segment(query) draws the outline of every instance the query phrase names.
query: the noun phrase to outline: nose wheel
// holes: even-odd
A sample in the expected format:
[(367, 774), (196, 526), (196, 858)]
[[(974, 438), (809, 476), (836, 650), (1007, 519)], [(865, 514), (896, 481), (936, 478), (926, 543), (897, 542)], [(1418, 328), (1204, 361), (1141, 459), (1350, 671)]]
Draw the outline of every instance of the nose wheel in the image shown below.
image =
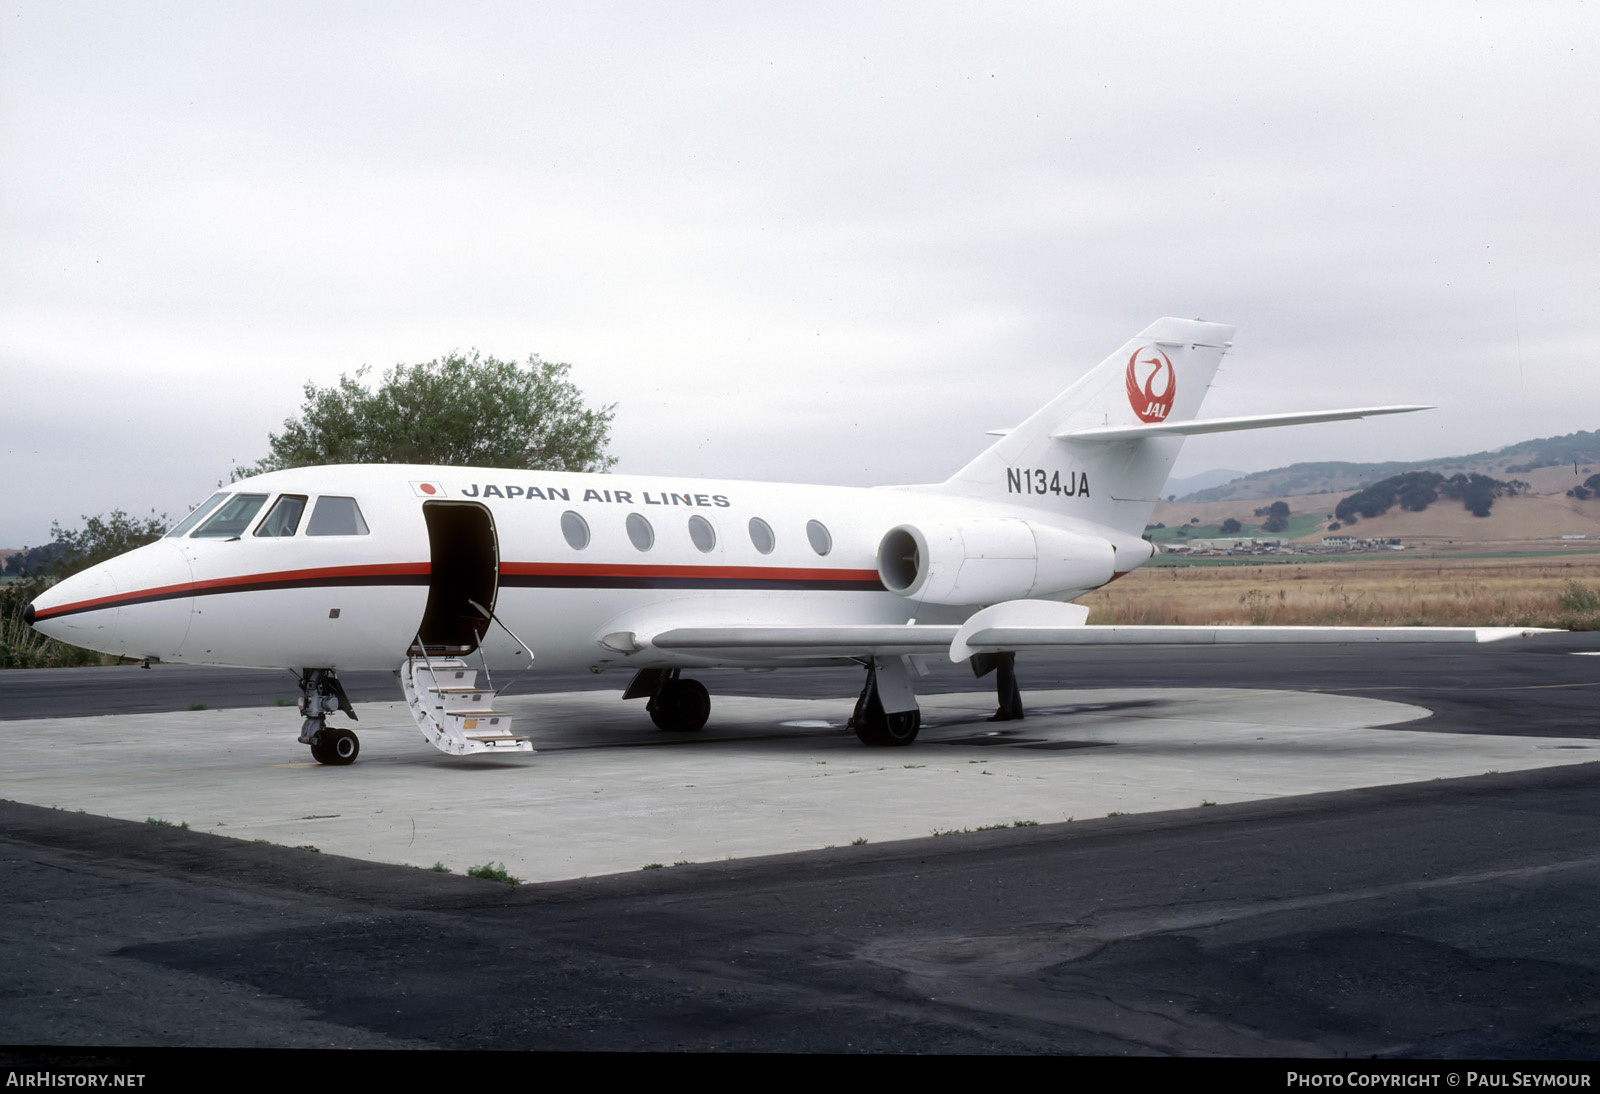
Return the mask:
[(359, 754), (359, 741), (354, 732), (341, 727), (327, 727), (326, 722), (327, 715), (342, 711), (354, 720), (359, 720), (333, 670), (307, 669), (302, 672), (299, 683), (302, 696), (299, 707), (304, 719), (299, 742), (309, 745), (313, 759), (322, 764), (340, 766), (352, 764)]
[(313, 758), (320, 763), (333, 766), (347, 765), (354, 762), (358, 755), (360, 747), (358, 737), (347, 729), (339, 728), (323, 729), (319, 737), (311, 742), (310, 747)]

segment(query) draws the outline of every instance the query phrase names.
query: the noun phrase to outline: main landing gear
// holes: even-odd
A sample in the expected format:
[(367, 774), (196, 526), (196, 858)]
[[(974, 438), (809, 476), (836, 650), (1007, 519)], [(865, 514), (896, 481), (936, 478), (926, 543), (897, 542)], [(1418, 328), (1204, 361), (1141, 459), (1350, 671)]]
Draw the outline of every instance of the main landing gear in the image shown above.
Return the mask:
[(975, 676), (980, 678), (992, 671), (996, 672), (996, 686), (998, 705), (996, 712), (989, 720), (994, 721), (1020, 720), (1025, 716), (1015, 670), (1016, 652), (974, 653), (971, 662)]
[[(866, 662), (867, 678), (848, 724), (863, 744), (876, 747), (898, 747), (912, 744), (920, 733), (921, 715), (904, 661), (900, 656), (875, 657)], [(647, 708), (655, 725), (662, 730), (680, 732), (699, 730), (706, 724), (710, 709), (709, 693), (699, 681), (680, 678), (680, 669), (639, 669), (622, 696), (626, 699), (649, 697)], [(972, 658), (975, 675), (981, 677), (995, 671), (998, 706), (990, 721), (1018, 720), (1025, 716), (1015, 670), (1015, 652), (977, 654)]]
[(648, 696), (647, 710), (656, 726), (661, 730), (675, 732), (699, 731), (706, 724), (710, 711), (710, 696), (705, 686), (696, 680), (680, 678), (680, 669), (643, 669), (636, 674), (623, 696), (624, 700)]
[(326, 726), (326, 717), (341, 710), (353, 720), (358, 719), (334, 671), (323, 669), (304, 669), (298, 682), (302, 695), (298, 708), (305, 719), (298, 741), (310, 746), (312, 756), (318, 763), (340, 766), (354, 762), (359, 753), (359, 740), (353, 732), (344, 728)]
[(903, 661), (898, 657), (872, 659), (867, 665), (866, 681), (849, 723), (861, 742), (869, 746), (884, 747), (907, 746), (915, 740), (920, 729), (920, 713)]

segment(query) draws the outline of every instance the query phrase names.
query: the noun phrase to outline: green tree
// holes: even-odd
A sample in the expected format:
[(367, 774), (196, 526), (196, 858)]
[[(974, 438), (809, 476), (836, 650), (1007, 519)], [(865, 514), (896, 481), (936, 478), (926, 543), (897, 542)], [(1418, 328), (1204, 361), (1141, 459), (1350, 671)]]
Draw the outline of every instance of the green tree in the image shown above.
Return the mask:
[(22, 622), (26, 606), (55, 581), (162, 537), (170, 518), (152, 512), (148, 518), (133, 518), (120, 509), (108, 515), (85, 517), (83, 529), (64, 530), (58, 522), (51, 523), (52, 543), (25, 551), (9, 560), (6, 574), (21, 576), (0, 587), (0, 668), (27, 668), (100, 663), (100, 654), (48, 638)]
[[(1266, 511), (1267, 520), (1262, 524), (1262, 530), (1271, 533), (1275, 533), (1285, 530), (1288, 526), (1290, 514), (1290, 508), (1286, 502), (1280, 500), (1272, 503)], [(1262, 512), (1258, 510), (1258, 516)]]
[(58, 666), (96, 664), (102, 660), (98, 653), (63, 643), (45, 636), (23, 622), (25, 607), (51, 584), (47, 577), (34, 575), (0, 585), (0, 669), (54, 667)]
[(269, 435), (270, 454), (252, 466), (235, 469), (234, 478), (293, 467), (341, 463), (409, 463), (457, 466), (487, 466), (566, 471), (602, 471), (616, 461), (605, 453), (615, 406), (587, 407), (579, 390), (567, 377), (571, 365), (529, 357), (525, 365), (472, 353), (454, 353), (420, 365), (399, 364), (387, 371), (375, 392), (363, 384), (367, 366), (323, 389), (307, 382), (300, 416), (285, 421), (283, 432)]
[(1233, 535), (1239, 533), (1242, 528), (1241, 522), (1237, 518), (1229, 517), (1221, 524), (1220, 529), (1223, 535)]
[(84, 526), (80, 529), (66, 530), (57, 522), (52, 522), (51, 530), (52, 542), (41, 547), (26, 549), (9, 560), (5, 573), (57, 580), (159, 539), (171, 522), (167, 515), (152, 512), (148, 518), (135, 518), (118, 508), (108, 515), (83, 516)]

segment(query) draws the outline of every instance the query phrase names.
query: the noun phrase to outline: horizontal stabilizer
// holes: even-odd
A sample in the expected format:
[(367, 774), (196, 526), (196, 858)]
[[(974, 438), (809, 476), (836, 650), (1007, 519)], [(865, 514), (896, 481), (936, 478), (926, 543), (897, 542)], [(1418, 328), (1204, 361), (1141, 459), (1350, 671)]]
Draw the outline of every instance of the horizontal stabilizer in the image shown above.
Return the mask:
[(1205, 419), (1194, 419), (1134, 425), (1105, 426), (1067, 429), (1052, 434), (1055, 439), (1076, 442), (1112, 442), (1160, 436), (1186, 436), (1212, 433), (1356, 419), (1374, 416), (1415, 412), (1434, 408), (1421, 405), (1392, 406)]

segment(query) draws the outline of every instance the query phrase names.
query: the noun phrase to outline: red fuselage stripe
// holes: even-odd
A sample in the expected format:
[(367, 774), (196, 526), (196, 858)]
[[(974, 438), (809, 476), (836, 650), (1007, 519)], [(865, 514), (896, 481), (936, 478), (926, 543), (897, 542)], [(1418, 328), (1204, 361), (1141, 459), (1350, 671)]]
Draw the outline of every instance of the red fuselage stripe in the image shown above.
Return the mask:
[(316, 568), (243, 575), (136, 590), (36, 610), (36, 619), (43, 620), (57, 616), (101, 609), (129, 602), (168, 599), (233, 591), (249, 591), (240, 587), (295, 585), (335, 585), (376, 578), (428, 576), (432, 568), (426, 562)]
[[(240, 575), (134, 590), (38, 609), (35, 618), (40, 620), (136, 603), (233, 592), (264, 591), (272, 589), (366, 584), (377, 585), (390, 581), (398, 585), (425, 584), (431, 572), (430, 563), (395, 563), (303, 569)], [(581, 585), (591, 578), (599, 588), (610, 582), (647, 582), (653, 579), (718, 583), (781, 582), (795, 585), (868, 584), (881, 589), (876, 570), (777, 567), (695, 566), (503, 562), (499, 574), (515, 586), (517, 578), (554, 578), (564, 584)]]
[(833, 568), (811, 568), (740, 566), (609, 565), (605, 564), (502, 562), (500, 572), (505, 576), (628, 578), (677, 578), (804, 581), (817, 582), (837, 581), (844, 582), (877, 581), (877, 570), (856, 570)]

